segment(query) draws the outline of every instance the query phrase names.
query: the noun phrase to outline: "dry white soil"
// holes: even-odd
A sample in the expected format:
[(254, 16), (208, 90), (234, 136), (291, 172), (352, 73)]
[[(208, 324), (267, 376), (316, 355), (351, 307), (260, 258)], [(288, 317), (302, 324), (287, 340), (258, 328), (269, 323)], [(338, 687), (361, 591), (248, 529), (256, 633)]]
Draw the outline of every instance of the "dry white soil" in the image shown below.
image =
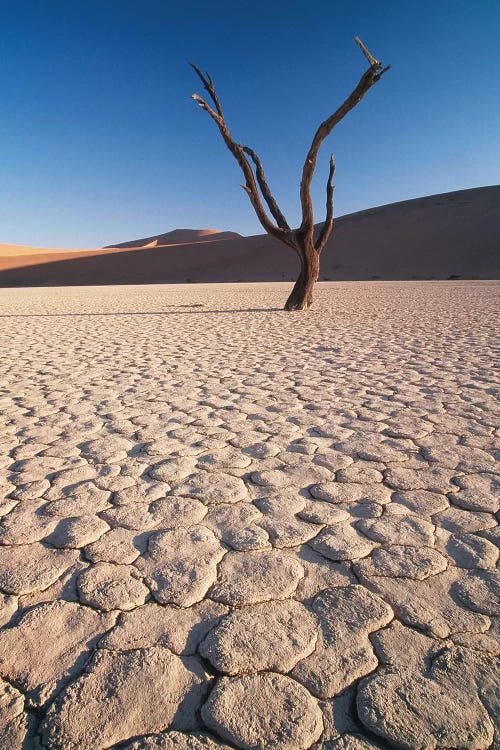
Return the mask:
[(223, 748), (348, 750), (500, 747), (494, 724), (499, 601), (498, 552), (498, 382), (494, 376), (498, 285), (493, 282), (320, 283), (313, 309), (306, 314), (281, 311), (289, 284), (3, 289), (0, 299), (1, 514), (0, 539), (0, 748), (190, 750)]

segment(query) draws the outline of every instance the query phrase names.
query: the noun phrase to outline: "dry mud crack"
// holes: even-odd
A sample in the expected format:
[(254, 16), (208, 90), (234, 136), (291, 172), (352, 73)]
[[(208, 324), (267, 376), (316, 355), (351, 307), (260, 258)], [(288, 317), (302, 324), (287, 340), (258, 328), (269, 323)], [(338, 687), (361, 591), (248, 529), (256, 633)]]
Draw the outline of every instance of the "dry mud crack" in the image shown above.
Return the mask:
[(18, 289), (2, 291), (0, 338), (0, 750), (229, 750), (371, 750), (375, 748), (483, 750), (500, 747), (497, 656), (499, 649), (500, 577), (498, 572), (499, 448), (495, 330), (499, 285), (494, 282), (319, 283), (314, 308), (307, 314), (280, 311), (287, 284)]

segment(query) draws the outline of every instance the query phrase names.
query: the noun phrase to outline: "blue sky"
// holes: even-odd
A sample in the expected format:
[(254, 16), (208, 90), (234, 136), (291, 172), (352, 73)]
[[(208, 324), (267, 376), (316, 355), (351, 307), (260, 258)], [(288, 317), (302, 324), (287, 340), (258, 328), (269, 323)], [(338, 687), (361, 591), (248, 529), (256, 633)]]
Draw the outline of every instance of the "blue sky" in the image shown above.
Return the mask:
[(331, 113), (354, 87), (367, 64), (352, 38), (357, 33), (376, 56), (393, 67), (356, 109), (334, 130), (321, 152), (313, 190), (317, 222), (323, 218), (329, 151), (336, 152), (336, 215), (419, 196), (500, 182), (500, 0), (440, 0), (359, 2), (350, 0), (203, 0), (0, 0), (0, 109), (1, 125), (0, 242), (56, 247), (93, 247), (184, 227), (214, 227), (253, 235), (262, 231), (244, 192), (238, 167), (221, 140), (213, 122), (190, 99), (191, 92), (203, 93), (186, 61), (191, 60), (212, 73), (234, 138), (260, 153), (273, 191), (292, 225), (299, 219), (298, 185), (303, 161), (318, 123)]

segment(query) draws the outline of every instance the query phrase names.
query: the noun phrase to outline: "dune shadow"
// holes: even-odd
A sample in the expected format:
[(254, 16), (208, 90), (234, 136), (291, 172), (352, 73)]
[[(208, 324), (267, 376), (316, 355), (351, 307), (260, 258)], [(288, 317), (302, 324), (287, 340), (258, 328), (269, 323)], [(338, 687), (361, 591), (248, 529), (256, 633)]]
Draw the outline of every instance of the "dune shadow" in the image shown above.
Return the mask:
[(243, 238), (236, 241), (223, 240), (210, 242), (208, 251), (205, 243), (183, 244), (181, 252), (168, 248), (152, 248), (120, 250), (103, 250), (84, 253), (75, 252), (72, 256), (54, 253), (52, 257), (25, 256), (23, 266), (0, 268), (0, 287), (30, 287), (152, 285), (164, 284), (175, 285), (194, 285), (198, 283), (243, 283), (259, 281), (275, 281), (294, 280), (297, 272), (297, 258), (278, 242), (273, 241), (273, 270), (269, 266), (269, 260), (262, 262), (255, 258), (255, 240)]

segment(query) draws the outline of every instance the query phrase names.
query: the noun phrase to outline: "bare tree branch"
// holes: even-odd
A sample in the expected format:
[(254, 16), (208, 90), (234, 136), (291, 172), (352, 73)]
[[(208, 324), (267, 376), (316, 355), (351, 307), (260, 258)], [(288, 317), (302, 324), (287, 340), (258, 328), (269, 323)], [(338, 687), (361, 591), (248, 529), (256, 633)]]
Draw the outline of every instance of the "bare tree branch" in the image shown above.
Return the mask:
[(213, 102), (220, 117), (223, 117), (223, 113), (212, 79), (207, 72), (205, 77), (199, 68), (194, 64), (190, 62), (189, 64), (194, 70), (202, 82), (204, 87), (208, 92)]
[(367, 59), (371, 67), (377, 67), (377, 68), (381, 66), (381, 62), (372, 55), (364, 44), (358, 36), (355, 36), (354, 39)]
[(206, 111), (215, 121), (219, 126), (221, 118), (198, 94), (194, 94), (190, 97), (198, 103), (200, 107)]
[(300, 189), (300, 197), (302, 209), (302, 221), (299, 232), (311, 242), (314, 229), (314, 214), (310, 192), (311, 184), (316, 165), (318, 153), (323, 142), (337, 124), (354, 108), (388, 68), (382, 68), (382, 64), (371, 55), (361, 41), (357, 40), (364, 54), (370, 62), (370, 66), (361, 78), (357, 86), (338, 109), (319, 126), (314, 136), (304, 164)]
[[(296, 251), (297, 247), (293, 234), (289, 229), (275, 225), (268, 215), (261, 200), (252, 167), (245, 155), (243, 147), (235, 141), (226, 123), (219, 100), (217, 96), (213, 82), (209, 75), (205, 76), (195, 64), (189, 63), (194, 69), (214, 103), (217, 111), (213, 110), (199, 95), (193, 94), (191, 98), (199, 104), (214, 120), (226, 145), (238, 163), (244, 175), (246, 184), (242, 186), (248, 195), (251, 203), (262, 226), (268, 233), (291, 247)], [(272, 197), (268, 188), (268, 194)], [(267, 185), (264, 178), (264, 184)]]
[(327, 195), (326, 206), (326, 216), (325, 221), (321, 229), (314, 246), (319, 255), (320, 254), (327, 242), (333, 228), (334, 220), (333, 200), (335, 187), (333, 184), (333, 180), (335, 172), (335, 164), (334, 155), (332, 152), (330, 159), (330, 167), (326, 191)]
[(249, 155), (255, 164), (257, 180), (259, 184), (262, 194), (268, 206), (271, 213), (275, 219), (279, 227), (288, 231), (291, 231), (289, 226), (269, 188), (261, 161), (257, 154), (251, 148), (244, 146), (243, 151)]

